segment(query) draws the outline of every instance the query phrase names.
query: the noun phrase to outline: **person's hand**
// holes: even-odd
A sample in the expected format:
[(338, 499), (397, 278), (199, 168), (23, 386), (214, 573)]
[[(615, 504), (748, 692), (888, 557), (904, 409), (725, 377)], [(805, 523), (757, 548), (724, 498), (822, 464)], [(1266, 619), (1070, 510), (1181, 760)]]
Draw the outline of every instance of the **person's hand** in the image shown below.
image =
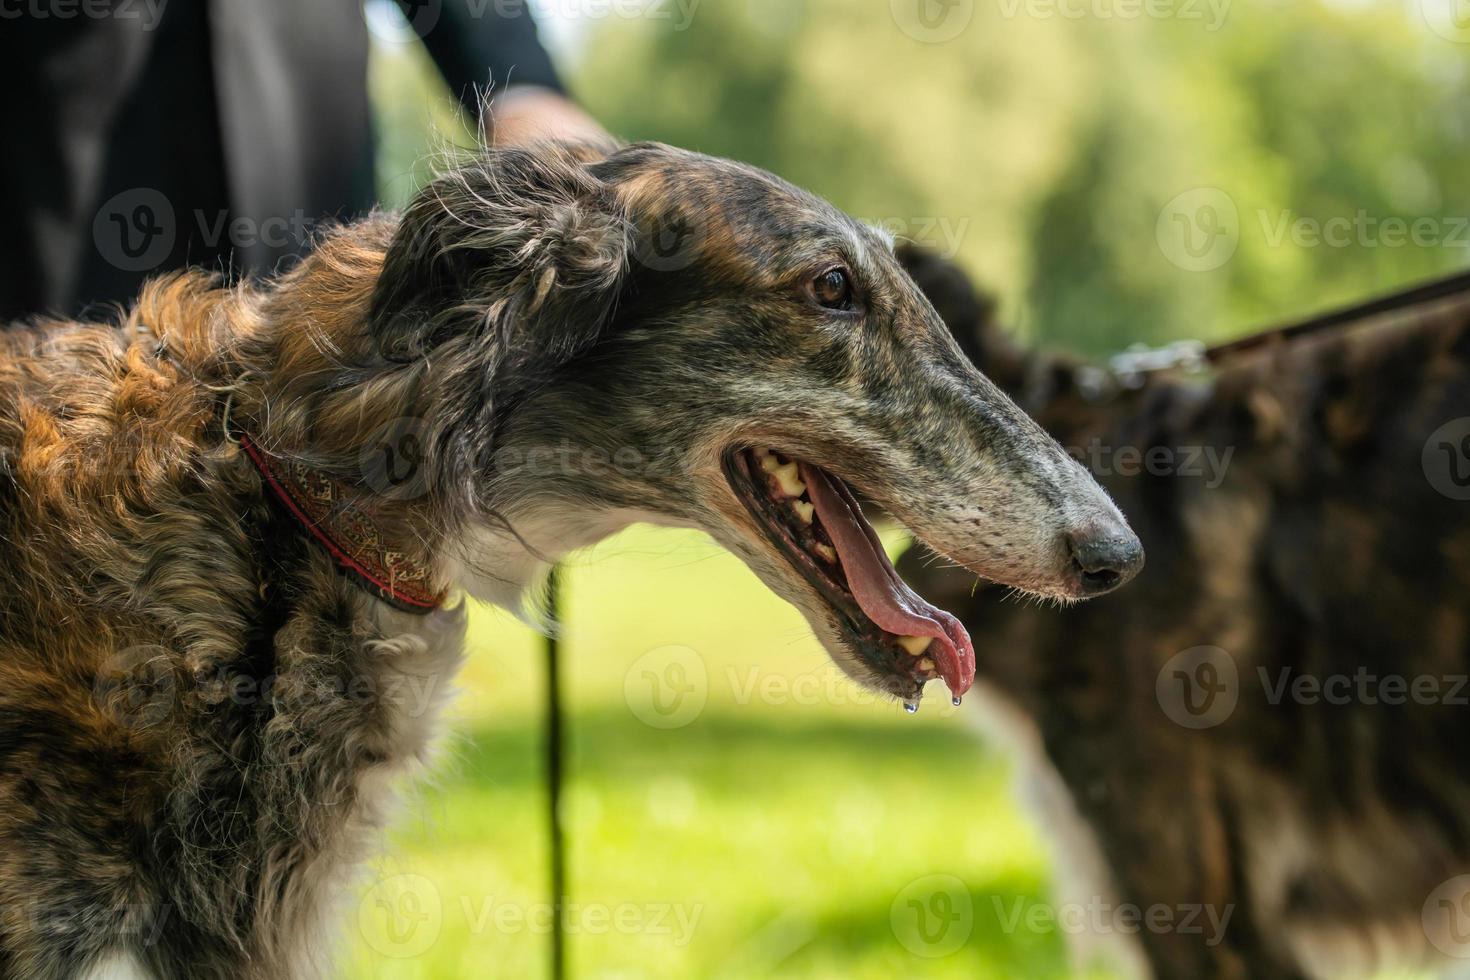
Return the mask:
[(604, 142), (611, 139), (607, 131), (571, 100), (553, 90), (538, 86), (527, 85), (509, 88), (495, 95), (485, 108), (484, 127), (487, 140), (492, 146), (523, 145), (545, 139), (557, 139)]

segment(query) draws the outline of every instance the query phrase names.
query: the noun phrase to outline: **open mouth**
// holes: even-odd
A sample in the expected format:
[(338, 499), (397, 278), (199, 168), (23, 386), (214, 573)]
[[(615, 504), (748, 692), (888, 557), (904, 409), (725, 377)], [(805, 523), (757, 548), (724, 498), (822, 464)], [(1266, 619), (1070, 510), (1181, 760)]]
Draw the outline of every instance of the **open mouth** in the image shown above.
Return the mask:
[(849, 641), (868, 664), (904, 692), (906, 709), (915, 710), (924, 683), (942, 677), (956, 701), (971, 687), (975, 673), (974, 651), (967, 633), (956, 618), (924, 601), (901, 580), (851, 491), (839, 478), (803, 461), (765, 448), (739, 448), (726, 453), (724, 464), (731, 486), (774, 546), (833, 609)]

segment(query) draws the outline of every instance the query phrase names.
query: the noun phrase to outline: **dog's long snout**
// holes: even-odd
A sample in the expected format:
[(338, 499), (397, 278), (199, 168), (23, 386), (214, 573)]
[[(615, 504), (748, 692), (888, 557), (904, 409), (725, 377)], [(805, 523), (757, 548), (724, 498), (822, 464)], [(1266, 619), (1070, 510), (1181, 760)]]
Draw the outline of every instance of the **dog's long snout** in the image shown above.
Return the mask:
[(1065, 538), (1073, 569), (1077, 579), (1079, 593), (1089, 597), (1104, 594), (1131, 580), (1144, 565), (1144, 551), (1138, 538), (1125, 526), (1070, 532)]

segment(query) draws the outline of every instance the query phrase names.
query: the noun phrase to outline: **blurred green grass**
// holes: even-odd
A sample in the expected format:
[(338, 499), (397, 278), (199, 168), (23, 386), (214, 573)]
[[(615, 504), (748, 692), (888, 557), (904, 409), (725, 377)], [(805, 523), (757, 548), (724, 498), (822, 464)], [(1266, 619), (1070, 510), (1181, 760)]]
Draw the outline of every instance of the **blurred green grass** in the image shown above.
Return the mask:
[[(855, 688), (832, 667), (796, 612), (766, 591), (740, 563), (697, 534), (637, 527), (573, 560), (564, 579), (565, 693), (570, 713), (570, 777), (563, 822), (568, 834), (572, 916), (569, 959), (577, 977), (875, 977), (1058, 978), (1071, 976), (1061, 935), (1004, 928), (1014, 904), (1046, 901), (1046, 866), (1041, 843), (1009, 798), (1007, 765), (975, 738), (958, 712), (937, 696), (915, 716)], [(538, 637), (503, 612), (477, 606), (449, 751), (432, 786), (413, 789), (393, 837), (353, 905), (348, 976), (361, 978), (526, 977), (547, 975), (547, 853), (539, 725), (544, 690)], [(914, 937), (911, 898), (931, 902), (934, 875), (955, 876), (969, 895), (971, 916), (953, 882), (932, 911), (951, 913), (951, 931), (931, 943)], [(681, 687), (687, 700), (660, 716)]]

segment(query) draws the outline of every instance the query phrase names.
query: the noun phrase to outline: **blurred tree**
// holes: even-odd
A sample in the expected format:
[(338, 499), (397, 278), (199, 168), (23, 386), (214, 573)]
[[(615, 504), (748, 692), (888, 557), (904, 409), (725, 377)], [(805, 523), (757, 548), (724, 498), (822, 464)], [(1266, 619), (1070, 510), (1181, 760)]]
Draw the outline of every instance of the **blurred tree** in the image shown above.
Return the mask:
[[(943, 8), (968, 19), (953, 39), (931, 44), (900, 28), (905, 0), (856, 5), (847, 0), (658, 0), (637, 17), (617, 16), (618, 5), (586, 7), (570, 76), (579, 95), (613, 131), (632, 139), (651, 138), (751, 161), (821, 193), (849, 211), (955, 254), (1006, 303), (1009, 318), (1037, 340), (1097, 354), (1186, 335), (1211, 339), (1469, 265), (1470, 62), (1466, 46), (1435, 34), (1413, 4), (1365, 0), (1159, 0), (1131, 5), (1117, 0), (998, 0)], [(398, 122), (421, 87), (385, 81), (379, 89)], [(397, 171), (423, 147), (385, 130)]]

